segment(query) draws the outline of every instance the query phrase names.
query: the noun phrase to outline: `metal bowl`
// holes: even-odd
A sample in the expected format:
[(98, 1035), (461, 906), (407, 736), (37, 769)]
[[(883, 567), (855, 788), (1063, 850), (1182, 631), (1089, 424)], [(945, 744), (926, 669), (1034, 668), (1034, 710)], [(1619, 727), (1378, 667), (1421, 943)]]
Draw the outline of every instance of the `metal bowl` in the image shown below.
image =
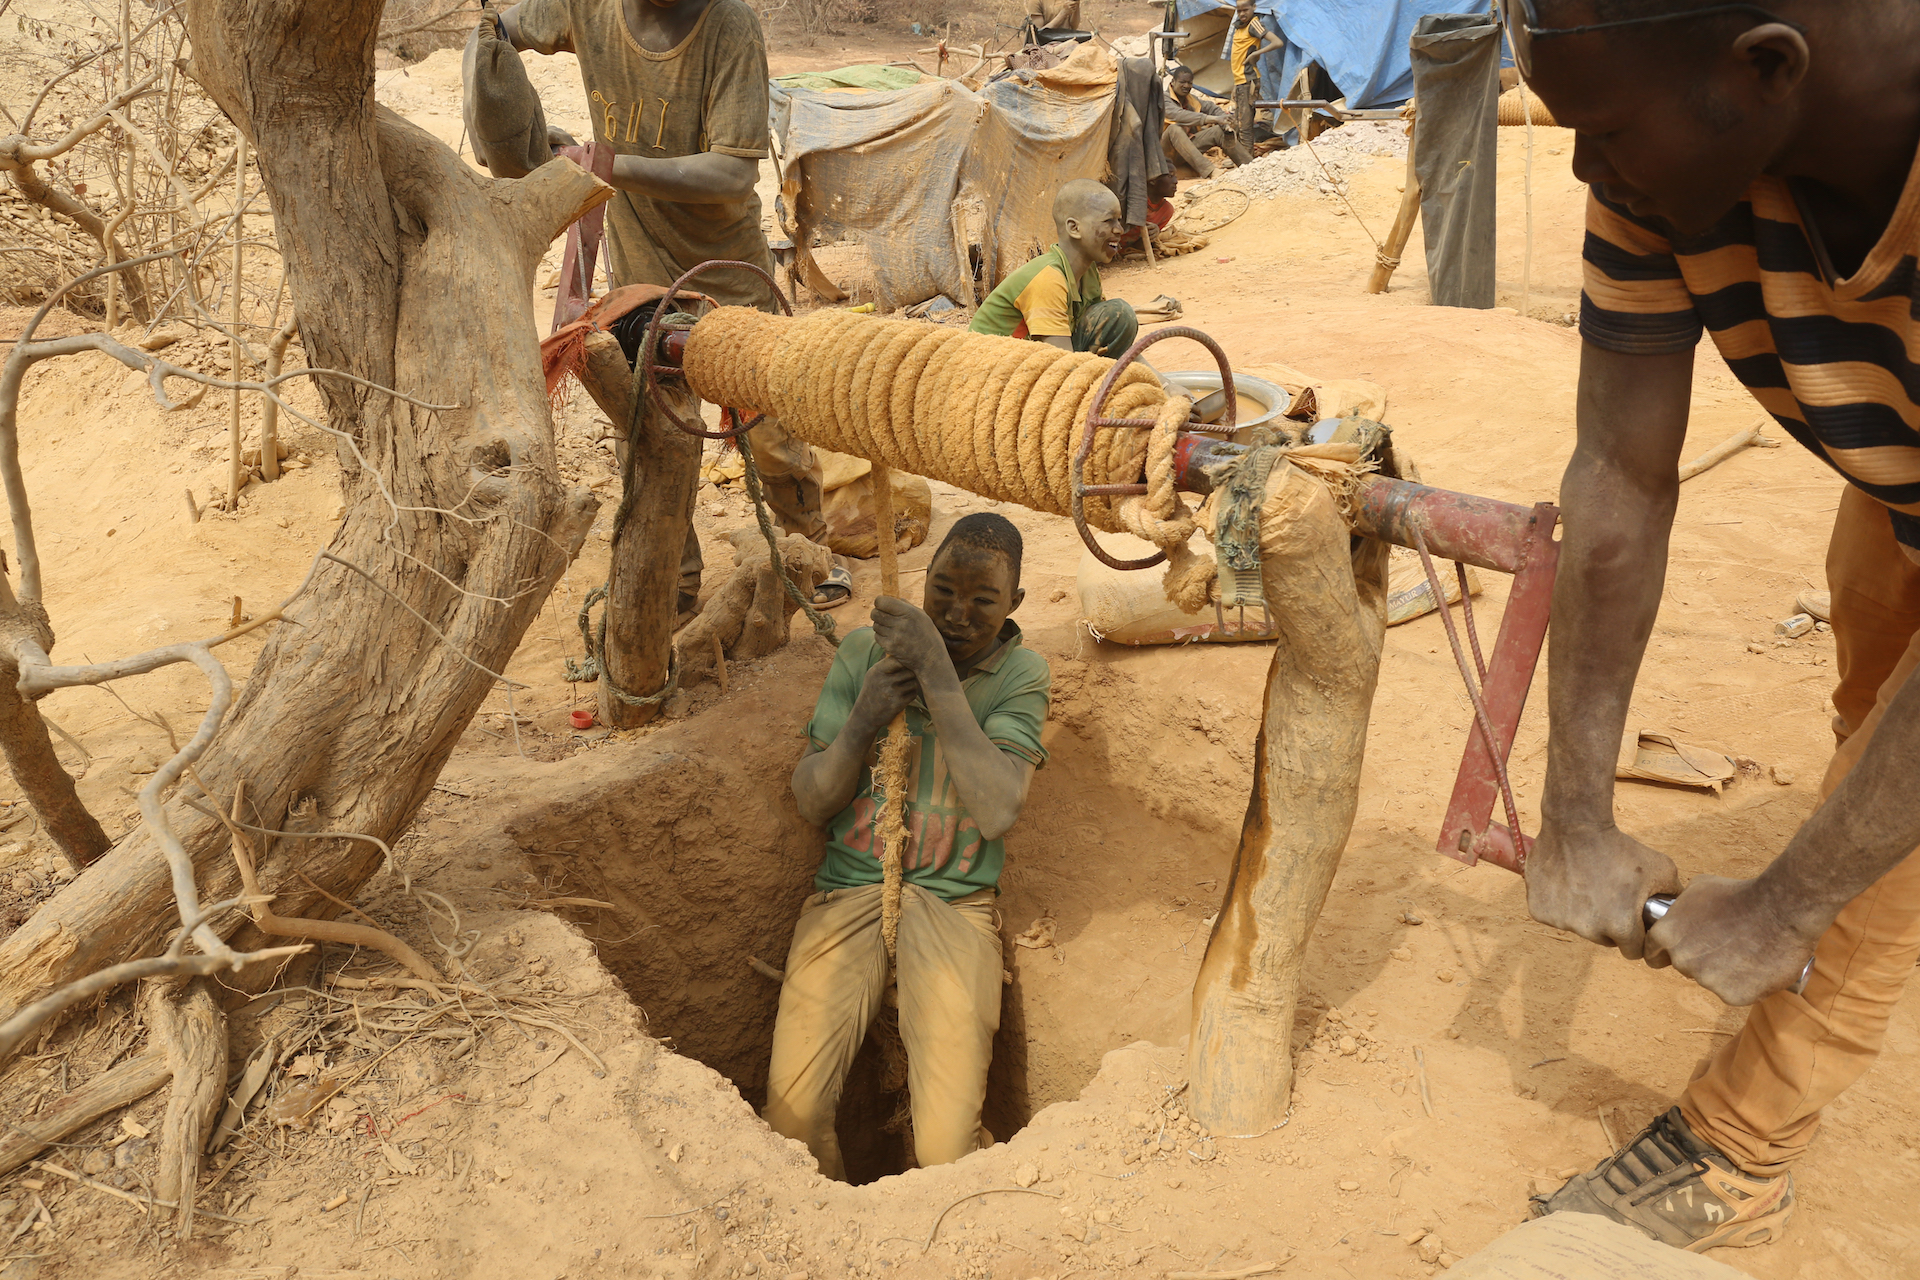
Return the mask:
[[(1291, 393), (1267, 380), (1237, 372), (1233, 375), (1236, 394), (1262, 406), (1262, 412), (1250, 419), (1235, 422), (1236, 433), (1271, 422), (1283, 416), (1292, 399)], [(1195, 400), (1220, 390), (1222, 381), (1218, 369), (1162, 372), (1163, 379), (1190, 392)]]

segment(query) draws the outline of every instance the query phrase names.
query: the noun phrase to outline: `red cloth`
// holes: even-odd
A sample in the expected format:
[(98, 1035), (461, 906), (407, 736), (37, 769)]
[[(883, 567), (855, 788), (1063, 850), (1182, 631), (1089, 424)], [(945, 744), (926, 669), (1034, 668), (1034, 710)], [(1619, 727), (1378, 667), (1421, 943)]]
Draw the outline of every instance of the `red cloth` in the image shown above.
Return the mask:
[[(604, 330), (626, 314), (666, 294), (666, 286), (639, 284), (615, 288), (589, 306), (576, 319), (562, 326), (540, 344), (542, 363), (549, 399), (557, 404), (565, 401), (557, 392), (567, 375), (578, 371), (584, 360), (584, 342), (590, 333)], [(675, 300), (692, 303), (713, 301), (702, 294), (683, 289)]]

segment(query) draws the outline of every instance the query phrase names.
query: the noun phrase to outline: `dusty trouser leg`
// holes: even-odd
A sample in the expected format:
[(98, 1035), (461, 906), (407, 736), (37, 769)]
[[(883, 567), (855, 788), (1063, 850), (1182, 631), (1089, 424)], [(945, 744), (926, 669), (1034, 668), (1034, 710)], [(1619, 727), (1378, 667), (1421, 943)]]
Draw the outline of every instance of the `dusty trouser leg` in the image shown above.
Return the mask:
[(1213, 147), (1220, 147), (1238, 166), (1250, 163), (1253, 157), (1251, 152), (1225, 124), (1204, 126), (1192, 138), (1193, 144), (1202, 150)]
[(1252, 104), (1254, 100), (1253, 85), (1251, 81), (1244, 84), (1236, 84), (1233, 88), (1232, 104), (1234, 129), (1237, 136), (1244, 144), (1250, 144), (1253, 137), (1253, 124), (1254, 116)]
[(1073, 327), (1072, 340), (1074, 350), (1117, 358), (1133, 344), (1138, 334), (1138, 319), (1130, 303), (1120, 299), (1107, 299), (1087, 307)]
[[(1817, 1129), (1822, 1108), (1855, 1082), (1879, 1054), (1892, 1011), (1920, 956), (1920, 853), (1906, 858), (1844, 908), (1816, 947), (1813, 975), (1803, 996), (1780, 991), (1754, 1005), (1739, 1035), (1721, 1047), (1704, 1074), (1689, 1085), (1679, 1104), (1693, 1132), (1750, 1174), (1770, 1177), (1786, 1170), (1807, 1147)], [(1838, 511), (1827, 561), (1840, 680), (1834, 698), (1840, 744), (1823, 780), (1822, 797), (1832, 794), (1865, 749), (1891, 701), (1920, 664), (1920, 569), (1899, 549), (1884, 507), (1849, 485)]]
[(917, 885), (904, 885), (897, 951), (901, 1034), (906, 1053), (916, 1160), (922, 1168), (950, 1162), (979, 1148), (981, 1117), (993, 1040), (1000, 1018), (1004, 963), (991, 890), (983, 890), (949, 903)]
[(834, 1124), (845, 1078), (876, 1014), (887, 977), (887, 959), (880, 929), (881, 885), (815, 894), (805, 901), (788, 954), (774, 1034), (763, 1118), (778, 1134), (805, 1142), (825, 1176), (845, 1181), (845, 1168)]
[[(1163, 128), (1161, 139), (1162, 147), (1170, 162), (1181, 164), (1192, 170), (1200, 178), (1205, 179), (1214, 176), (1214, 167), (1194, 138), (1190, 137), (1181, 125), (1170, 123)], [(1219, 133), (1218, 128), (1210, 127), (1201, 131), (1203, 136), (1209, 132)]]

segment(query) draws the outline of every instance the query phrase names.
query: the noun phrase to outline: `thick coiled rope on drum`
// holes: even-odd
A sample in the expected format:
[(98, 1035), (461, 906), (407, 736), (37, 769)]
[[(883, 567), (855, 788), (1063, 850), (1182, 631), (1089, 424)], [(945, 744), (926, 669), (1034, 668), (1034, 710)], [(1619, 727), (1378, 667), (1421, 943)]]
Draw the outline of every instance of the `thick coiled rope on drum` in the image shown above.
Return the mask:
[[(728, 306), (709, 313), (692, 330), (683, 361), (689, 385), (703, 399), (740, 410), (769, 413), (810, 443), (1054, 514), (1069, 514), (1071, 462), (1096, 390), (1114, 361), (1041, 344), (828, 309), (797, 320)], [(1084, 470), (1087, 484), (1140, 481), (1149, 451), (1146, 431), (1101, 428)], [(1137, 364), (1128, 368), (1106, 404), (1105, 417), (1152, 418), (1168, 399), (1150, 369)], [(1088, 497), (1084, 507), (1090, 525), (1111, 532), (1129, 531), (1110, 498)]]

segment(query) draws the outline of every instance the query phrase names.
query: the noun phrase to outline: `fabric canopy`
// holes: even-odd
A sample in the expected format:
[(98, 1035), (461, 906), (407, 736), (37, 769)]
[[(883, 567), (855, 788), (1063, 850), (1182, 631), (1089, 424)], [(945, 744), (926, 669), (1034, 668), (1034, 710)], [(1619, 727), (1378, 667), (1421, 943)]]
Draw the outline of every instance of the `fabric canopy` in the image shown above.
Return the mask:
[(832, 237), (857, 230), (868, 251), (882, 310), (907, 306), (941, 293), (967, 307), (976, 304), (968, 245), (979, 244), (988, 287), (1054, 241), (1051, 207), (1054, 192), (1068, 179), (1103, 177), (1115, 98), (1112, 62), (1094, 48), (1106, 72), (1079, 57), (1048, 72), (1022, 71), (972, 92), (956, 81), (930, 78), (910, 88), (877, 93), (822, 92), (772, 87), (772, 125), (782, 144), (783, 191), (797, 221), (796, 243), (804, 248), (818, 231)]
[[(1264, 54), (1258, 62), (1266, 92), (1283, 93), (1305, 65), (1316, 62), (1332, 77), (1352, 109), (1400, 105), (1414, 95), (1409, 40), (1420, 17), (1428, 13), (1483, 14), (1490, 12), (1490, 0), (1348, 0), (1344, 3), (1329, 3), (1325, 0), (1257, 0), (1256, 11), (1286, 44), (1284, 51)], [(1230, 21), (1232, 6), (1224, 0), (1176, 0), (1181, 21), (1223, 11)], [(1183, 62), (1199, 52), (1196, 39), (1180, 55)], [(1218, 55), (1224, 66), (1224, 49)]]

